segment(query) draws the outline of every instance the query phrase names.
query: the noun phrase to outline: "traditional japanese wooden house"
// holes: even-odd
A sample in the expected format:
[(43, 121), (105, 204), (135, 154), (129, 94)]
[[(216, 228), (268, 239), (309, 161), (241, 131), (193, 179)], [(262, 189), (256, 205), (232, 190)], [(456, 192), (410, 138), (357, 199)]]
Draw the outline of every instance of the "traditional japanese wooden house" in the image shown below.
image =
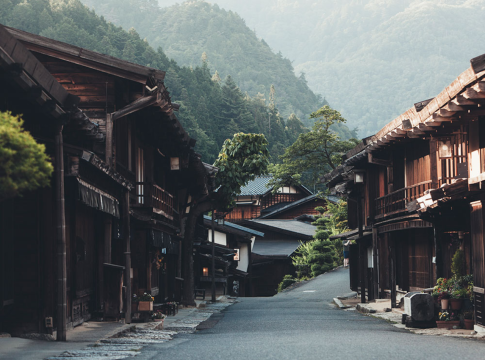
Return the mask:
[[(273, 188), (268, 185), (272, 177), (270, 174), (257, 177), (241, 188), (241, 192), (235, 199), (236, 206), (233, 210), (225, 215), (225, 220), (233, 222), (239, 222), (254, 219), (263, 216), (294, 202), (308, 197), (312, 195), (310, 190), (303, 186), (289, 186), (278, 189), (277, 193), (273, 194)], [(308, 209), (308, 211), (317, 213), (314, 209), (312, 210)]]
[(339, 198), (335, 196), (326, 196), (322, 199), (315, 194), (313, 194), (299, 200), (284, 204), (269, 212), (264, 212), (258, 219), (285, 219), (290, 220), (302, 217), (306, 217), (311, 218), (320, 214), (316, 209), (318, 207), (322, 207), (326, 210), (327, 200), (334, 203), (338, 202)]
[(296, 271), (292, 263), (291, 256), (302, 242), (312, 240), (317, 227), (306, 222), (295, 220), (263, 219), (245, 220), (244, 226), (264, 233), (264, 237), (257, 234), (253, 245), (251, 257), (252, 261), (252, 290), (253, 296), (272, 296), (276, 294), (278, 285), (286, 274), (295, 275)]
[[(481, 109), (485, 101), (485, 55), (471, 60), (471, 67), (464, 72), (435, 98), (420, 102), (387, 125), (375, 135), (366, 139), (347, 155), (343, 165), (327, 177), (328, 184), (333, 190), (361, 200), (356, 208), (349, 207), (349, 224), (353, 218), (361, 219), (354, 234), (341, 234), (342, 239), (357, 234), (357, 243), (362, 243), (357, 266), (365, 276), (353, 280), (351, 268), (351, 283), (367, 289), (369, 297), (384, 297), (389, 290), (394, 307), (398, 292), (432, 287), (437, 277), (449, 277), (451, 258), (457, 248), (461, 248), (466, 255), (466, 273), (473, 273), (475, 290), (476, 329), (480, 330), (484, 324), (483, 309), (485, 286), (483, 271), (485, 263), (482, 202), (483, 198), (482, 184), (484, 177), (482, 142), (485, 138), (482, 126), (485, 113)], [(366, 240), (365, 230), (372, 230), (371, 240)]]
[[(1, 257), (0, 323), (3, 330), (16, 334), (32, 332), (39, 333), (52, 333), (53, 328), (57, 328), (59, 340), (65, 340), (65, 325), (72, 326), (90, 318), (96, 309), (118, 307), (116, 316), (120, 317), (121, 303), (121, 278), (123, 266), (115, 266), (107, 259), (106, 242), (111, 242), (111, 231), (107, 231), (106, 223), (118, 220), (123, 213), (121, 204), (123, 197), (133, 187), (129, 181), (107, 165), (105, 161), (92, 151), (94, 145), (105, 141), (106, 137), (81, 109), (80, 98), (68, 92), (51, 74), (41, 61), (14, 36), (0, 26), (1, 81), (0, 110), (22, 115), (25, 121), (24, 125), (38, 141), (45, 144), (48, 153), (52, 156), (56, 171), (51, 187), (35, 191), (0, 203), (1, 213)], [(103, 283), (109, 273), (110, 285)]]
[[(216, 267), (216, 290), (218, 295), (225, 294), (235, 296), (252, 296), (251, 290), (252, 270), (252, 250), (256, 236), (263, 238), (264, 233), (236, 224), (224, 221), (224, 219), (218, 219), (214, 221), (214, 236)], [(208, 216), (204, 216), (204, 224), (208, 235), (206, 240), (198, 244), (199, 250), (196, 260), (196, 264), (194, 268), (196, 273), (196, 288), (205, 290), (206, 294), (210, 294), (211, 290), (212, 274), (212, 256), (211, 252), (212, 240), (212, 219)]]
[[(104, 317), (119, 317), (122, 309), (130, 322), (132, 288), (135, 293), (150, 292), (160, 300), (180, 300), (181, 274), (181, 235), (183, 231), (186, 204), (197, 197), (207, 179), (199, 177), (195, 168), (203, 167), (199, 156), (193, 152), (194, 142), (183, 129), (173, 112), (179, 107), (172, 103), (163, 83), (164, 72), (134, 64), (46, 38), (9, 28), (1, 28), (2, 74), (9, 82), (2, 82), (2, 109), (24, 114), (27, 128), (54, 153), (60, 137), (63, 151), (55, 156), (56, 167), (65, 166), (65, 177), (58, 176), (53, 188), (40, 190), (34, 194), (2, 204), (2, 243), (6, 265), (2, 267), (2, 278), (7, 285), (2, 286), (0, 316), (24, 316), (31, 321), (0, 322), (18, 324), (21, 328), (7, 330), (15, 332), (50, 332), (50, 326), (59, 327), (59, 315), (55, 315), (56, 303), (65, 303), (66, 323), (74, 326), (98, 314)], [(59, 268), (55, 268), (52, 256), (55, 245), (55, 213), (65, 219), (65, 235), (57, 235), (58, 242), (66, 247), (67, 256)], [(60, 189), (65, 182), (66, 208), (54, 207), (54, 189)], [(25, 303), (38, 292), (43, 300), (38, 308), (29, 311)], [(30, 273), (17, 265), (28, 247)], [(54, 278), (64, 273), (64, 289), (55, 286)], [(39, 108), (24, 105), (30, 99), (39, 104)], [(52, 121), (37, 121), (36, 116), (40, 119), (51, 115)], [(55, 301), (56, 290), (58, 296), (65, 296)], [(122, 283), (125, 289), (122, 302)], [(17, 211), (8, 211), (13, 206)], [(12, 306), (19, 311), (10, 311)]]

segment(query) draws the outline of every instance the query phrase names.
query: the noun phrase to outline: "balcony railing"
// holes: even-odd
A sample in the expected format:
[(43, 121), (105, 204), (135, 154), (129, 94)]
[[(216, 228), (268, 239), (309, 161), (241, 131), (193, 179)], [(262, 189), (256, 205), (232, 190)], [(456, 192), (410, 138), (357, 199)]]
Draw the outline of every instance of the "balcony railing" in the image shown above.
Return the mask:
[(176, 213), (174, 209), (174, 199), (173, 195), (169, 193), (165, 190), (155, 184), (151, 183), (143, 182), (135, 182), (135, 204), (139, 206), (149, 207), (153, 208), (153, 211), (166, 217), (171, 220), (173, 220)]
[(400, 189), (382, 197), (376, 199), (376, 217), (381, 217), (402, 211), (406, 210), (406, 204), (414, 200), (423, 195), (425, 191), (431, 189), (431, 185), (432, 181), (430, 180), (428, 181), (422, 182), (411, 186)]

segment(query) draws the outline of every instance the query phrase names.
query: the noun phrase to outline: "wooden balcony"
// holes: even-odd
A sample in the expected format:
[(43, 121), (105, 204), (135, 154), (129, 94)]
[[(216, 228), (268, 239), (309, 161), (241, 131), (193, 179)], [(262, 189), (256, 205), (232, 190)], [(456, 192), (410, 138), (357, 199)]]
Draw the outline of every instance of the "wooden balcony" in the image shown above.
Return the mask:
[(376, 218), (380, 218), (397, 213), (405, 211), (407, 203), (414, 200), (423, 195), (425, 191), (431, 189), (431, 185), (432, 181), (431, 180), (423, 182), (411, 186), (400, 189), (382, 197), (375, 199), (376, 209)]
[(152, 208), (153, 212), (161, 215), (173, 221), (174, 217), (177, 213), (174, 208), (174, 196), (154, 183), (141, 182), (135, 182), (134, 197), (133, 205), (139, 207), (147, 207)]

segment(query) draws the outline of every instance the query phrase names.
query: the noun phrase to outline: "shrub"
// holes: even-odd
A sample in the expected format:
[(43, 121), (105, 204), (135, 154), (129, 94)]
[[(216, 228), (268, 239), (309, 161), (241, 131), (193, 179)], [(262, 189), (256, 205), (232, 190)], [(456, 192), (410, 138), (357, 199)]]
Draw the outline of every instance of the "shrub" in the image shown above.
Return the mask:
[(465, 264), (465, 259), (463, 250), (459, 249), (457, 249), (453, 257), (451, 269), (454, 276), (454, 277), (459, 278), (463, 276), (463, 272)]
[(282, 281), (279, 283), (278, 288), (278, 292), (280, 292), (289, 286), (295, 283), (297, 281), (290, 275), (285, 275)]
[(37, 143), (30, 133), (23, 129), (23, 120), (16, 116), (12, 116), (9, 112), (0, 112), (0, 201), (7, 198), (19, 195), (26, 191), (30, 191), (49, 185), (53, 167), (49, 161), (49, 157), (45, 153), (45, 146)]

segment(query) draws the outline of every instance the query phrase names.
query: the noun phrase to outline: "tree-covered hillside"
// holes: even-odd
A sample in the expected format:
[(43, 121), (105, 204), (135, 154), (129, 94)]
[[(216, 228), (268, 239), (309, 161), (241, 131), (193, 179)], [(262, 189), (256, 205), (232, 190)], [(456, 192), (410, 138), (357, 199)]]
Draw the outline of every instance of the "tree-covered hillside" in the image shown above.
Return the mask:
[[(485, 0), (305, 0), (208, 0), (227, 10), (235, 11), (245, 20), (246, 24), (267, 42), (274, 51), (280, 51), (292, 61), (297, 73), (304, 71), (311, 89), (320, 94), (348, 120), (349, 127), (359, 126), (361, 137), (378, 131), (385, 124), (417, 102), (435, 96), (469, 66), (468, 60), (485, 52), (485, 39), (478, 30), (485, 15)], [(177, 0), (158, 0), (161, 6), (173, 5)]]
[[(199, 67), (181, 67), (174, 60), (170, 60), (161, 49), (155, 50), (133, 30), (127, 31), (108, 22), (77, 0), (0, 0), (0, 23), (37, 34), (110, 55), (143, 65), (157, 68), (167, 72), (166, 83), (173, 101), (180, 103), (181, 107), (177, 115), (185, 128), (191, 136), (198, 140), (196, 150), (202, 154), (204, 161), (211, 162), (215, 159), (225, 139), (230, 138), (238, 131), (264, 133), (270, 142), (270, 149), (273, 160), (295, 141), (299, 134), (307, 130), (295, 115), (286, 120), (280, 116), (275, 101), (265, 100), (263, 96), (248, 97), (240, 90), (230, 76), (224, 80), (212, 75), (205, 60)], [(349, 136), (348, 128), (342, 127), (336, 130), (344, 136)]]
[(254, 96), (260, 93), (268, 99), (272, 84), (275, 88), (278, 109), (285, 118), (294, 113), (307, 124), (309, 114), (325, 104), (321, 97), (315, 95), (308, 86), (304, 75), (296, 76), (291, 62), (280, 54), (274, 54), (264, 40), (260, 40), (239, 15), (202, 1), (190, 1), (161, 9), (155, 0), (81, 0), (87, 5), (91, 7), (111, 21), (127, 29), (134, 28), (153, 46), (161, 46), (166, 54), (182, 65), (191, 66), (201, 65), (201, 55), (207, 56), (208, 65), (212, 72), (217, 71), (222, 78), (230, 74), (242, 91)]

